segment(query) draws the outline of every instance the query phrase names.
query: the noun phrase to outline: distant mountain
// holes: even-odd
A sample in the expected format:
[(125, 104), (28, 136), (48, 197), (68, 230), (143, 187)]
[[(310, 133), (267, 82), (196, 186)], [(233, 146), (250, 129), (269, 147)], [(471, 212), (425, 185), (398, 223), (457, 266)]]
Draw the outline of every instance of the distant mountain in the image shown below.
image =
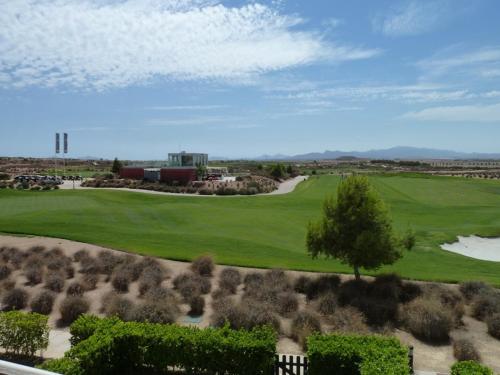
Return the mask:
[(288, 156), (279, 154), (275, 155), (264, 155), (258, 158), (260, 160), (323, 160), (343, 158), (347, 157), (371, 159), (396, 159), (409, 160), (416, 159), (420, 160), (433, 159), (500, 159), (500, 153), (469, 153), (446, 150), (400, 146), (386, 149), (363, 151), (333, 151), (315, 152)]

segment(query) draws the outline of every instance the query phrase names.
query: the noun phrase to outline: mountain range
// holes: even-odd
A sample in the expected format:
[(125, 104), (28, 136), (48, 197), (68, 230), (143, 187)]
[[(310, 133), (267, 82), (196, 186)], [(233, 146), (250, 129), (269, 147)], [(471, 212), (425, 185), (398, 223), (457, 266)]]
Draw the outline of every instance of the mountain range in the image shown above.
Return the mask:
[(257, 158), (257, 160), (320, 160), (335, 159), (343, 157), (350, 157), (370, 159), (387, 159), (416, 160), (443, 159), (500, 159), (500, 153), (470, 153), (446, 150), (399, 146), (393, 148), (364, 151), (335, 151), (313, 152), (304, 154), (292, 155), (285, 155), (281, 154), (271, 155), (263, 155)]

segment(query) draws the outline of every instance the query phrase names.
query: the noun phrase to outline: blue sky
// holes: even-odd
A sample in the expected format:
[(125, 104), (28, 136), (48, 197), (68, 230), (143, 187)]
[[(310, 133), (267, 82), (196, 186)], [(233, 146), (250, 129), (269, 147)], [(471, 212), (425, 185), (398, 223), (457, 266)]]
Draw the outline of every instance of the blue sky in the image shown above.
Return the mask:
[(68, 132), (70, 136), (70, 156), (119, 157), (125, 159), (164, 159), (168, 152), (186, 150), (230, 157), (250, 157), (265, 154), (292, 154), (327, 150), (368, 150), (402, 145), (482, 152), (500, 152), (500, 2), (495, 0), (345, 1), (320, 0), (242, 1), (190, 0), (0, 0), (0, 155), (51, 156), (55, 131)]

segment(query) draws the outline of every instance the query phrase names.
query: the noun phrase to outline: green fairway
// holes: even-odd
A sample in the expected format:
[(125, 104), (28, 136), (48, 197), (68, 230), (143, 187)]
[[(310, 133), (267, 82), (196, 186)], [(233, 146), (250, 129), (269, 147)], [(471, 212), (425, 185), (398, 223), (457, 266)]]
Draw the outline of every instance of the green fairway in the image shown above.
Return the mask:
[[(211, 253), (219, 263), (248, 266), (279, 267), (302, 270), (348, 272), (352, 271), (334, 260), (310, 259), (305, 252), (305, 235), (307, 222), (320, 216), (321, 205), (326, 195), (335, 192), (339, 179), (333, 176), (320, 176), (301, 183), (292, 194), (278, 196), (210, 197), (178, 197), (100, 190), (65, 190), (42, 192), (0, 190), (0, 232), (33, 234), (64, 238), (173, 259), (189, 260), (200, 254)], [(500, 181), (468, 180), (458, 178), (405, 176), (374, 176), (369, 178), (390, 208), (397, 230), (403, 232), (409, 225), (417, 231), (417, 247), (392, 267), (386, 267), (380, 271), (396, 271), (408, 278), (445, 281), (477, 279), (500, 285), (500, 262), (479, 261), (441, 250), (438, 245), (445, 241), (453, 241), (457, 235), (500, 235)]]

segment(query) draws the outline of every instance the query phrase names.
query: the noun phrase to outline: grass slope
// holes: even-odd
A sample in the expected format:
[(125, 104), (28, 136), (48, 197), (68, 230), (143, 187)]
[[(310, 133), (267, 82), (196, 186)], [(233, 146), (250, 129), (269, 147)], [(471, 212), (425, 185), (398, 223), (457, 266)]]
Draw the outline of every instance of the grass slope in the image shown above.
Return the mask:
[[(30, 234), (64, 238), (173, 259), (188, 260), (204, 253), (212, 253), (218, 263), (262, 267), (280, 267), (298, 270), (352, 272), (349, 268), (334, 260), (310, 259), (305, 252), (305, 235), (307, 222), (320, 216), (324, 196), (335, 192), (339, 179), (333, 176), (320, 176), (301, 183), (292, 194), (277, 196), (231, 197), (178, 197), (100, 190), (55, 191), (47, 192), (0, 191), (0, 232)], [(404, 231), (410, 224), (417, 232), (417, 247), (393, 266), (384, 268), (380, 271), (395, 271), (408, 278), (443, 281), (455, 281), (477, 279), (500, 285), (500, 263), (480, 261), (441, 250), (438, 245), (445, 241), (453, 241), (457, 235), (500, 235), (500, 185), (498, 181), (475, 180), (441, 177), (403, 176), (374, 176), (370, 179), (390, 208), (397, 230)]]

